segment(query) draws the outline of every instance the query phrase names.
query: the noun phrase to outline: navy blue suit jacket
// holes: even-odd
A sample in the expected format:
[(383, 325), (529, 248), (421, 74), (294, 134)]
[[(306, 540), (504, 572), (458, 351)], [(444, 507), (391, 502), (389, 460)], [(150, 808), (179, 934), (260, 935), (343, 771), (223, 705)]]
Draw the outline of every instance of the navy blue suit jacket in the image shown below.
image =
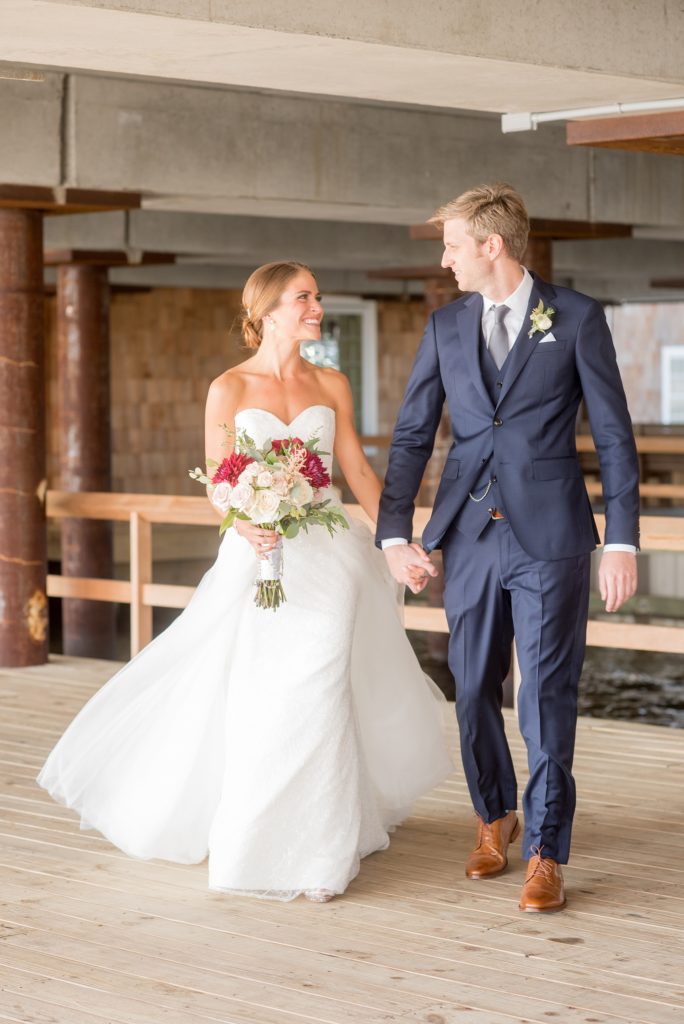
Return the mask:
[[(576, 451), (575, 434), (578, 406), (584, 398), (599, 459), (606, 511), (606, 543), (639, 544), (639, 469), (633, 433), (612, 340), (602, 307), (596, 300), (571, 290), (550, 285), (536, 276), (525, 321), (508, 359), (504, 384), (494, 405), (483, 381), (480, 366), (482, 296), (475, 292), (441, 308), (431, 315), (419, 347), (392, 438), (375, 542), (391, 537), (411, 537), (415, 501), (446, 399), (454, 438), (434, 501), (433, 514), (422, 535), (425, 549), (436, 549), (488, 462), (497, 479), (506, 513), (519, 544), (535, 559), (554, 560), (590, 552), (599, 540)], [(528, 337), (530, 312), (541, 299), (555, 310), (551, 330)], [(545, 333), (552, 333), (556, 341), (542, 342)]]

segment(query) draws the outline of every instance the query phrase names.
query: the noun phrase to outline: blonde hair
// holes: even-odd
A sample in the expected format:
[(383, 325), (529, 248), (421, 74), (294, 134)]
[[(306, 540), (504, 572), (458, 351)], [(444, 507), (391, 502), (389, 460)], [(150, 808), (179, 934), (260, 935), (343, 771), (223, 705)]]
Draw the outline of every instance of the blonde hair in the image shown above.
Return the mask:
[(242, 293), (241, 330), (246, 347), (258, 350), (263, 337), (263, 318), (277, 306), (289, 281), (299, 273), (303, 271), (314, 274), (308, 266), (300, 262), (293, 261), (277, 261), (260, 266), (248, 278)]
[(465, 192), (436, 210), (428, 222), (442, 228), (446, 220), (457, 218), (465, 220), (467, 233), (482, 243), (492, 234), (501, 235), (508, 256), (521, 262), (526, 249), (530, 227), (528, 214), (521, 196), (511, 185), (505, 183), (477, 186)]

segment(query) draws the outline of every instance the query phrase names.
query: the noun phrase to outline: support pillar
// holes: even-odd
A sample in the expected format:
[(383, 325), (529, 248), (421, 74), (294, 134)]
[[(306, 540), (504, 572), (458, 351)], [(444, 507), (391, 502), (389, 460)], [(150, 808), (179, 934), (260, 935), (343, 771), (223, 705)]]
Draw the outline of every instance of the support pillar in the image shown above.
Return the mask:
[(527, 248), (522, 260), (523, 265), (540, 276), (544, 281), (552, 282), (552, 239), (548, 237), (529, 237)]
[(46, 663), (48, 659), (48, 624), (46, 588), (47, 540), (45, 512), (46, 468), (44, 318), (42, 231), (43, 214), (35, 210), (0, 208), (0, 666), (21, 667)]
[[(71, 491), (111, 491), (110, 386), (109, 291), (106, 268), (84, 264), (58, 265), (57, 274), (58, 395), (60, 470), (61, 489)], [(113, 603), (76, 599), (63, 599), (63, 653), (79, 657), (116, 658), (116, 607)], [(111, 523), (93, 520), (65, 519), (62, 525), (62, 574), (66, 576), (111, 578), (113, 574), (113, 540)]]

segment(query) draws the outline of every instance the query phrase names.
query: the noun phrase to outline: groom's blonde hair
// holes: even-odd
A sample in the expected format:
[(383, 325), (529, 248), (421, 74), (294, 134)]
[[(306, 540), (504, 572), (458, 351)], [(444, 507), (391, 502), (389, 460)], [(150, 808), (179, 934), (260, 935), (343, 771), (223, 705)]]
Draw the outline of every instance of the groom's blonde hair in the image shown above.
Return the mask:
[(513, 259), (521, 261), (526, 249), (530, 227), (528, 214), (522, 196), (510, 185), (503, 182), (489, 185), (482, 185), (467, 191), (439, 208), (427, 222), (441, 228), (447, 220), (459, 218), (465, 220), (467, 233), (482, 243), (492, 234), (497, 234), (502, 238), (507, 254)]

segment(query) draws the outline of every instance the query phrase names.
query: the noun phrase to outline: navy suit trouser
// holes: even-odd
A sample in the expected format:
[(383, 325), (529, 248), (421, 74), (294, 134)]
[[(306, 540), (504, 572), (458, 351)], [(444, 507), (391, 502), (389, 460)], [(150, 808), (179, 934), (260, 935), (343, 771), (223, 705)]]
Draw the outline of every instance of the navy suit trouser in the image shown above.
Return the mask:
[(522, 681), (518, 696), (518, 721), (528, 752), (529, 780), (523, 795), (524, 823), (523, 854), (527, 859), (537, 848), (560, 863), (567, 863), (576, 798), (572, 769), (577, 713), (577, 690), (584, 656), (589, 593), (590, 554), (547, 562), (533, 559), (519, 545), (507, 520), (491, 521), (476, 541), (469, 540), (452, 525), (442, 542), (445, 588), (445, 608), (450, 629), (449, 665), (456, 682), (456, 705), (464, 770), (475, 810), (488, 823), (517, 808), (517, 783), (502, 716), (503, 682), (509, 670), (514, 635)]

